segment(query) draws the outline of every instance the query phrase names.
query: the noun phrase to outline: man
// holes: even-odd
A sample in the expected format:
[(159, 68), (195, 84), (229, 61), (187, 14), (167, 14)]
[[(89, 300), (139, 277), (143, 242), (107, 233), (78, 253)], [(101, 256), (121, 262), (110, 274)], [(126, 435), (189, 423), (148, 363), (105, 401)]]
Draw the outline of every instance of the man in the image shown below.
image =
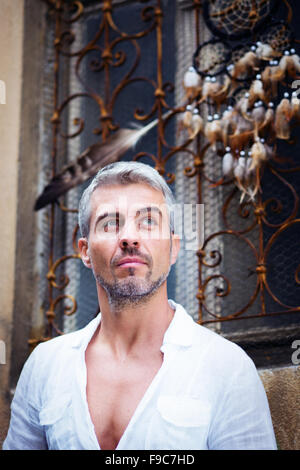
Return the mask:
[(94, 272), (101, 313), (82, 330), (56, 338), (38, 346), (30, 356), (22, 371), (13, 401), (10, 427), (3, 449), (152, 449), (275, 449), (276, 445), (266, 395), (253, 362), (238, 346), (194, 322), (181, 305), (167, 299), (167, 278), (171, 265), (175, 263), (179, 248), (179, 237), (174, 233), (173, 200), (172, 193), (161, 176), (149, 166), (139, 163), (118, 162), (101, 170), (82, 196), (79, 211), (79, 221), (82, 237), (78, 241), (83, 263)]

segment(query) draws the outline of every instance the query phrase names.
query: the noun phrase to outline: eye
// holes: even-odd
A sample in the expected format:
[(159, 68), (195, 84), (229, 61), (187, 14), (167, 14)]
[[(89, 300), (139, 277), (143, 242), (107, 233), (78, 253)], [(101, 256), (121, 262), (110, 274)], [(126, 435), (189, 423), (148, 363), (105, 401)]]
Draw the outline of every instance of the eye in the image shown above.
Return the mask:
[(118, 230), (119, 226), (119, 220), (118, 218), (114, 218), (106, 221), (105, 222), (103, 225), (103, 230), (106, 232), (114, 232)]
[(148, 215), (149, 216), (144, 217), (141, 221), (142, 226), (147, 228), (151, 228), (156, 226), (157, 225), (157, 221), (152, 217)]

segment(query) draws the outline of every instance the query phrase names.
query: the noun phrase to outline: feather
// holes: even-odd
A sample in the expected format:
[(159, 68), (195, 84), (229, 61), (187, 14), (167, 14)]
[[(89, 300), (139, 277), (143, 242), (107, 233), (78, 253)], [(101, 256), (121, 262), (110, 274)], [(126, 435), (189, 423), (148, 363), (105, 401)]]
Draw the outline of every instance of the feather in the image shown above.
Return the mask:
[(201, 80), (199, 75), (195, 69), (194, 67), (189, 67), (189, 69), (185, 72), (183, 80), (183, 86), (185, 90), (187, 99), (194, 99), (199, 93), (201, 89)]
[(268, 44), (266, 44), (259, 42), (258, 41), (257, 46), (255, 53), (259, 59), (267, 60), (271, 59), (276, 56), (278, 56), (278, 53)]
[(268, 109), (266, 111), (264, 116), (264, 120), (260, 126), (259, 128), (260, 132), (262, 130), (270, 130), (270, 128), (273, 132), (273, 125), (275, 117), (274, 105), (271, 101), (268, 105)]
[(259, 60), (259, 59), (256, 54), (252, 51), (248, 51), (245, 55), (240, 58), (234, 65), (232, 69), (231, 75), (233, 79), (242, 78), (246, 78), (251, 74), (252, 74), (254, 70), (258, 70)]
[(78, 157), (76, 161), (63, 168), (61, 172), (53, 177), (49, 184), (44, 189), (40, 196), (37, 199), (34, 208), (35, 211), (39, 210), (49, 204), (55, 202), (57, 198), (61, 196), (74, 187), (81, 184), (97, 173), (99, 169), (110, 163), (118, 161), (129, 149), (134, 147), (141, 138), (152, 128), (159, 122), (157, 118), (145, 126), (139, 129), (120, 129), (103, 143), (97, 143), (90, 146)]
[(284, 78), (284, 73), (281, 68), (277, 65), (277, 61), (271, 61), (269, 66), (265, 67), (266, 68), (262, 71), (261, 78), (263, 83), (264, 89), (269, 91), (270, 94), (270, 91), (273, 97), (277, 96), (278, 88), (278, 83), (282, 81)]
[(219, 92), (220, 88), (220, 84), (214, 79), (216, 78), (206, 77), (203, 84), (202, 91), (202, 96), (199, 103), (200, 103), (204, 101), (209, 97), (212, 97)]
[(245, 195), (246, 191), (244, 184), (245, 173), (246, 169), (246, 160), (244, 156), (240, 156), (236, 165), (234, 168), (233, 172), (235, 177), (235, 183), (239, 189), (242, 193), (240, 203), (243, 199)]
[(186, 128), (190, 128), (190, 127), (192, 123), (193, 112), (192, 111), (192, 107), (191, 105), (187, 105), (186, 109), (183, 115), (182, 123), (185, 129)]
[(258, 136), (259, 130), (261, 126), (265, 119), (266, 110), (265, 109), (262, 102), (256, 102), (253, 109), (251, 113), (251, 116), (253, 120), (254, 128), (254, 139), (258, 138)]
[(191, 105), (187, 105), (185, 110), (182, 116), (178, 123), (178, 134), (184, 130), (185, 129), (190, 130), (192, 124), (193, 110)]
[(228, 145), (228, 139), (229, 135), (234, 133), (236, 129), (237, 125), (236, 110), (232, 107), (228, 107), (223, 113), (220, 123), (222, 131), (222, 140), (225, 147)]
[(252, 145), (251, 150), (252, 161), (248, 171), (251, 171), (256, 168), (259, 168), (263, 162), (267, 159), (267, 153), (266, 149), (264, 145), (261, 141), (257, 141)]
[(284, 75), (286, 73), (290, 76), (295, 78), (298, 72), (299, 74), (300, 72), (300, 59), (298, 55), (293, 53), (291, 56), (287, 50), (284, 55), (282, 57), (279, 62), (279, 68), (283, 71)]
[(222, 104), (226, 100), (228, 93), (229, 88), (231, 84), (231, 81), (229, 77), (226, 77), (224, 84), (218, 82), (215, 77), (206, 77), (203, 85), (202, 92), (202, 96), (199, 102), (199, 105), (208, 98), (212, 100), (218, 105)]
[(223, 157), (222, 162), (222, 171), (224, 178), (232, 176), (235, 164), (235, 160), (231, 152), (231, 151), (230, 147), (226, 147), (226, 152)]
[(189, 131), (189, 137), (190, 139), (194, 139), (197, 134), (203, 130), (204, 123), (203, 119), (200, 115), (198, 110), (196, 107), (193, 112), (191, 123)]
[(276, 137), (280, 139), (287, 140), (290, 138), (290, 122), (292, 115), (291, 110), (291, 106), (290, 102), (288, 98), (283, 98), (279, 104), (276, 109), (275, 118), (275, 129)]
[(216, 150), (216, 145), (217, 141), (222, 141), (222, 129), (220, 121), (217, 114), (214, 119), (210, 115), (208, 121), (205, 126), (204, 130), (204, 134), (214, 150)]
[(248, 156), (249, 157), (245, 158), (245, 153), (243, 150), (240, 155), (244, 156), (239, 158), (239, 171), (236, 172), (236, 179), (235, 183), (241, 192), (240, 203), (242, 203), (247, 194), (252, 201), (258, 189), (255, 185), (255, 171), (251, 167), (252, 161), (251, 152), (248, 152)]
[(300, 120), (300, 101), (295, 92), (293, 94), (292, 92), (291, 105), (291, 112), (293, 119)]
[(254, 172), (253, 170), (255, 169), (251, 168), (252, 160), (251, 156), (251, 152), (248, 153), (248, 158), (246, 159), (245, 170), (245, 179), (246, 179), (248, 183)]
[(253, 124), (249, 117), (247, 121), (242, 115), (237, 113), (236, 118), (236, 127), (234, 133), (228, 137), (230, 147), (235, 150), (240, 150), (246, 147), (250, 138), (253, 138)]
[(235, 110), (243, 116), (243, 118), (249, 120), (248, 112), (249, 102), (249, 92), (246, 92), (243, 97), (239, 99), (235, 106)]
[(265, 92), (263, 87), (263, 83), (261, 80), (261, 76), (260, 73), (252, 83), (249, 90), (249, 96), (248, 103), (249, 107), (252, 107), (257, 100), (262, 100), (264, 103), (266, 100)]
[(233, 171), (235, 178), (239, 181), (243, 180), (245, 173), (246, 163), (246, 159), (243, 157), (239, 157), (237, 164), (234, 168)]

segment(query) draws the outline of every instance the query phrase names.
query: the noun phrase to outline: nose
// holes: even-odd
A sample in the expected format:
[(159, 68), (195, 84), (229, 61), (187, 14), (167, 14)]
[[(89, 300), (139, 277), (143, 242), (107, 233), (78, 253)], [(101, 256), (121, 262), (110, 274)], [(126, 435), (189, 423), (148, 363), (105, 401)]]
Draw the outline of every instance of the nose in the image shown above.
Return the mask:
[(137, 228), (134, 223), (129, 223), (123, 225), (122, 229), (119, 234), (119, 244), (120, 248), (124, 250), (130, 248), (139, 248), (140, 244), (140, 235)]

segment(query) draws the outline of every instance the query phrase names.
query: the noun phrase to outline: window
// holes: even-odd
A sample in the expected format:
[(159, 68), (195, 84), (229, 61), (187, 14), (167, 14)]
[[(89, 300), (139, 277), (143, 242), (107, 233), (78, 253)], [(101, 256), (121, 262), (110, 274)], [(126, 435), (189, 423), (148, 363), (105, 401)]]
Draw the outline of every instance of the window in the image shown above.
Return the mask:
[[(215, 185), (222, 175), (222, 153), (207, 147), (205, 138), (201, 134), (191, 142), (178, 129), (187, 102), (182, 83), (184, 73), (193, 62), (193, 55), (199, 45), (209, 43), (202, 61), (227, 64), (220, 56), (223, 44), (238, 57), (240, 49), (246, 51), (254, 37), (266, 41), (276, 38), (283, 49), (290, 38), (290, 29), (295, 29), (298, 5), (294, 2), (261, 2), (264, 6), (259, 10), (260, 2), (256, 2), (260, 28), (252, 37), (228, 36), (225, 19), (222, 24), (222, 35), (217, 39), (218, 45), (210, 48), (213, 28), (220, 29), (217, 23), (212, 24), (208, 2), (202, 7), (199, 1), (119, 1), (62, 2), (62, 10), (49, 9), (44, 78), (44, 125), (43, 158), (40, 186), (41, 191), (53, 176), (59, 174), (93, 143), (105, 140), (119, 128), (129, 127), (132, 122), (144, 125), (156, 117), (161, 121), (136, 146), (121, 158), (129, 161), (136, 157), (160, 169), (169, 180), (179, 202), (190, 204), (205, 203), (205, 244), (200, 252), (183, 250), (171, 274), (169, 296), (182, 303), (195, 319), (242, 345), (259, 366), (284, 364), (290, 362), (292, 341), (299, 336), (299, 262), (299, 213), (298, 194), (300, 179), (297, 145), (279, 141), (278, 152), (283, 157), (273, 160), (265, 167), (262, 179), (262, 192), (253, 204), (246, 201), (240, 205), (240, 194), (233, 182)], [(57, 204), (49, 205), (39, 212), (41, 259), (40, 302), (47, 313), (48, 325), (46, 336), (77, 329), (85, 325), (99, 310), (93, 276), (81, 263), (76, 252), (77, 222), (76, 209), (81, 192), (86, 185), (86, 181), (64, 193)], [(212, 109), (204, 104), (201, 108), (205, 120)], [(242, 20), (247, 5), (240, 0)], [(240, 18), (235, 16), (230, 31), (234, 30)], [(246, 86), (244, 81), (237, 91), (242, 93)], [(285, 87), (280, 85), (279, 96), (283, 96)], [(268, 23), (271, 14), (275, 19)], [(298, 135), (295, 129), (292, 140)], [(164, 116), (169, 109), (171, 114)]]

